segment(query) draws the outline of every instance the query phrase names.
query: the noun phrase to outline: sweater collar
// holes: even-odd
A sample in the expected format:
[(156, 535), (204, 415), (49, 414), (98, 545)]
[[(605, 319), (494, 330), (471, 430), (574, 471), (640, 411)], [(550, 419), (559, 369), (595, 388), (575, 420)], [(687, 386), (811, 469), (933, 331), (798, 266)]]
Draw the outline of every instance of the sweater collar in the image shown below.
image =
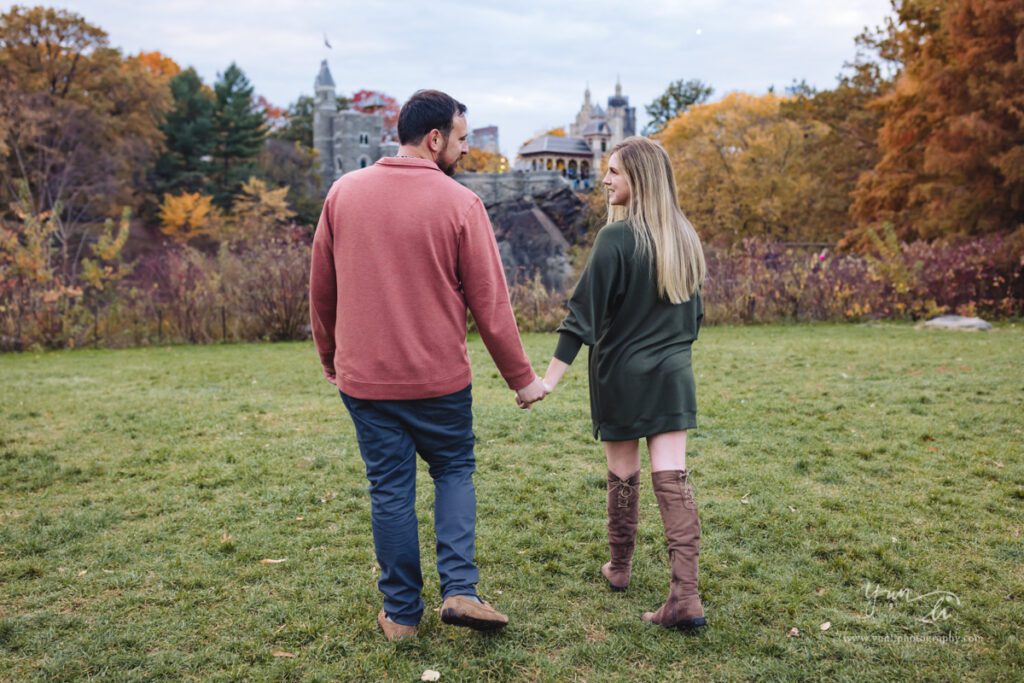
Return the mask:
[(426, 159), (405, 157), (382, 157), (375, 164), (392, 167), (417, 167), (441, 171), (435, 162)]

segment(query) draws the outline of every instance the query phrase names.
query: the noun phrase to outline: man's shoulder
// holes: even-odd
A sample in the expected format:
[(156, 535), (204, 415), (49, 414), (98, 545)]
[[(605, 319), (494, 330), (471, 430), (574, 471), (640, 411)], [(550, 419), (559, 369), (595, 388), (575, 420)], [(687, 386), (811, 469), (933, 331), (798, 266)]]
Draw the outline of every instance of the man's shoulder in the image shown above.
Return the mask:
[(473, 204), (482, 202), (477, 194), (451, 177), (443, 174), (439, 174), (433, 179), (454, 202), (467, 207)]

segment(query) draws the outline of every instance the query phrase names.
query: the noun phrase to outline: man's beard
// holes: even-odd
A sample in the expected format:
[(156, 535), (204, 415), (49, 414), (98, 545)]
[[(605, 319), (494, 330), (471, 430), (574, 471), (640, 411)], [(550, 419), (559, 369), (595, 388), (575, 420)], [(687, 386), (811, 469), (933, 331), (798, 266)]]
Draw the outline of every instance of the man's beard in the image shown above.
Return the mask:
[(451, 178), (456, 172), (456, 168), (459, 162), (458, 158), (453, 162), (449, 165), (443, 165), (439, 157), (437, 164), (441, 171)]

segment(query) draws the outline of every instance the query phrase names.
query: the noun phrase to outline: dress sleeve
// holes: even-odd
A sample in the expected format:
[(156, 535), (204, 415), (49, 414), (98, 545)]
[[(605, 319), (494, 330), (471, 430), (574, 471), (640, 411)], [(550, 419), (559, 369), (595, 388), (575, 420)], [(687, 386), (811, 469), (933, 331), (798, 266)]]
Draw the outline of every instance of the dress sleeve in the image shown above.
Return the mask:
[(572, 363), (582, 345), (593, 346), (603, 335), (622, 300), (625, 280), (625, 256), (623, 248), (621, 230), (605, 228), (599, 233), (587, 263), (568, 305), (569, 313), (557, 329), (560, 335), (554, 356), (567, 364)]

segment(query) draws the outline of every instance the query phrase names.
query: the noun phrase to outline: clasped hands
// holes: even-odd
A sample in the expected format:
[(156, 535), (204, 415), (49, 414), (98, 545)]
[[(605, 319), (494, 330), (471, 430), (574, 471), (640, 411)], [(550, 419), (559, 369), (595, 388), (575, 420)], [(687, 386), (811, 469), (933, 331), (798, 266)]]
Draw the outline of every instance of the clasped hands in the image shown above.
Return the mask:
[(569, 365), (553, 357), (543, 380), (536, 374), (533, 382), (516, 392), (516, 403), (522, 409), (529, 409), (533, 403), (541, 400), (554, 390)]
[(519, 408), (524, 409), (528, 409), (535, 403), (541, 400), (551, 392), (551, 389), (540, 377), (536, 376), (530, 384), (515, 392), (515, 400)]

